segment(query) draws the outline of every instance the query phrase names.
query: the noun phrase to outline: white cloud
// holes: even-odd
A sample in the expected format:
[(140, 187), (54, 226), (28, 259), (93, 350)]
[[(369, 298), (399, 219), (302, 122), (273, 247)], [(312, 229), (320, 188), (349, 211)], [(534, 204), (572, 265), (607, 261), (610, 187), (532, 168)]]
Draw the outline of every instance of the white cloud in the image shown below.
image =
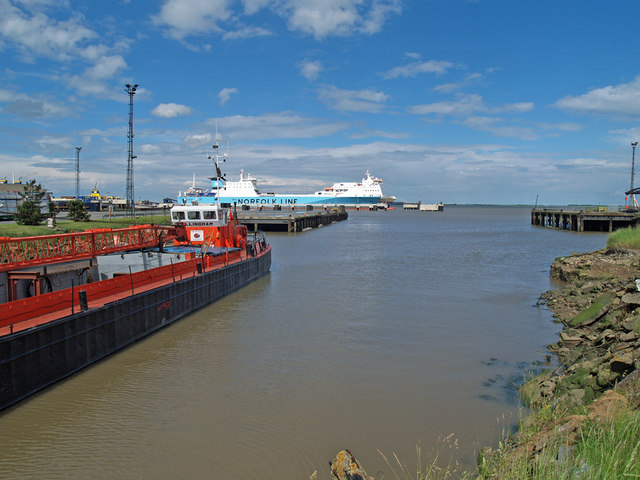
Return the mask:
[(71, 114), (71, 109), (67, 106), (49, 100), (43, 96), (33, 96), (22, 93), (9, 91), (9, 90), (0, 89), (0, 103), (6, 103), (2, 109), (4, 113), (13, 114), (25, 118), (53, 117), (56, 116), (66, 116)]
[(228, 102), (231, 98), (231, 96), (239, 92), (237, 88), (224, 88), (218, 93), (218, 97), (220, 101), (220, 104), (223, 105)]
[(212, 144), (215, 140), (215, 135), (210, 133), (205, 133), (203, 134), (192, 134), (188, 135), (185, 139), (185, 144), (193, 146), (200, 146), (204, 145), (208, 146)]
[(110, 56), (102, 56), (97, 59), (92, 67), (88, 68), (84, 73), (84, 75), (87, 79), (95, 81), (101, 81), (113, 78), (114, 76), (127, 67), (127, 65), (123, 57), (119, 55), (114, 55)]
[(465, 119), (462, 123), (467, 126), (476, 130), (483, 131), (487, 131), (497, 136), (512, 138), (518, 138), (524, 140), (536, 140), (538, 136), (535, 130), (530, 127), (523, 127), (511, 124), (505, 125), (500, 123), (505, 121), (497, 117), (472, 116)]
[(492, 107), (487, 106), (481, 96), (476, 94), (464, 94), (460, 93), (455, 95), (455, 100), (438, 102), (428, 104), (409, 106), (408, 112), (420, 115), (428, 115), (433, 114), (442, 116), (446, 115), (457, 116), (462, 116), (471, 115), (478, 112), (491, 113), (498, 113), (509, 112), (522, 113), (532, 111), (536, 104), (530, 102), (521, 102)]
[(431, 115), (429, 114), (462, 116), (469, 115), (479, 111), (485, 111), (486, 107), (482, 97), (476, 94), (457, 94), (456, 100), (450, 101), (435, 102), (430, 104), (416, 105), (409, 108), (409, 112), (420, 115)]
[(112, 87), (105, 83), (127, 67), (124, 57), (116, 52), (125, 50), (128, 46), (126, 41), (119, 40), (111, 47), (103, 43), (97, 43), (99, 36), (93, 31), (85, 27), (86, 20), (75, 12), (68, 20), (57, 20), (48, 16), (41, 10), (45, 7), (60, 9), (59, 15), (66, 13), (63, 9), (68, 7), (67, 2), (29, 1), (19, 3), (28, 7), (29, 11), (22, 10), (9, 0), (0, 0), (0, 44), (15, 45), (22, 61), (30, 62), (39, 57), (66, 63), (74, 62), (76, 67), (82, 68), (88, 62), (88, 66), (81, 75), (59, 75), (50, 78), (64, 82), (65, 87), (71, 87), (76, 93), (103, 96), (113, 96), (108, 94)]
[(383, 74), (384, 79), (389, 79), (401, 77), (414, 77), (423, 73), (428, 73), (441, 74), (445, 73), (454, 66), (452, 62), (445, 61), (428, 60), (430, 61), (415, 61), (401, 66), (395, 67)]
[(340, 89), (334, 86), (327, 86), (320, 90), (320, 97), (327, 105), (336, 110), (345, 111), (369, 113), (378, 113), (385, 107), (384, 103), (390, 98), (387, 94), (370, 89), (362, 90), (346, 90)]
[(310, 34), (319, 39), (329, 36), (345, 36), (357, 33), (372, 34), (378, 32), (390, 16), (401, 13), (401, 4), (399, 0), (288, 0), (286, 4), (285, 11), (289, 21), (290, 28)]
[(387, 20), (393, 15), (399, 15), (403, 9), (401, 7), (402, 3), (398, 0), (378, 0), (373, 2), (370, 11), (364, 17), (362, 27), (362, 33), (374, 34), (380, 31)]
[(602, 168), (624, 168), (627, 166), (627, 162), (616, 161), (609, 159), (585, 158), (573, 158), (558, 163), (559, 168), (563, 169), (570, 168), (575, 171), (582, 170), (592, 170), (597, 172)]
[(442, 93), (450, 93), (456, 91), (465, 86), (466, 85), (462, 82), (457, 82), (459, 83), (448, 83), (437, 85), (433, 90)]
[(567, 122), (562, 123), (553, 124), (547, 123), (540, 123), (536, 125), (543, 130), (554, 132), (576, 132), (582, 130), (583, 126), (575, 123)]
[(316, 80), (323, 69), (321, 62), (317, 61), (313, 61), (305, 60), (300, 65), (301, 74), (308, 80), (312, 82)]
[[(390, 17), (401, 13), (401, 0), (244, 0), (240, 2), (229, 0), (166, 0), (162, 6), (159, 13), (151, 18), (155, 25), (166, 28), (169, 36), (181, 41), (192, 35), (206, 35), (218, 33), (229, 39), (269, 35), (270, 30), (261, 26), (243, 26), (234, 30), (242, 16), (253, 15), (266, 8), (286, 19), (291, 30), (303, 32), (320, 39), (330, 36), (345, 36), (359, 34), (370, 35), (379, 32)], [(239, 2), (244, 6), (243, 12), (236, 8)]]
[(486, 68), (481, 72), (477, 72), (466, 75), (466, 77), (461, 80), (457, 82), (441, 84), (434, 87), (434, 90), (443, 93), (450, 93), (473, 84), (476, 84), (483, 81), (487, 75), (492, 74), (497, 69), (493, 68)]
[(250, 15), (256, 13), (263, 8), (267, 7), (271, 0), (242, 0), (243, 6), (244, 4), (244, 9), (245, 13)]
[(504, 104), (504, 105), (492, 108), (491, 111), (494, 112), (513, 112), (522, 113), (532, 111), (536, 105), (532, 102), (520, 102), (518, 103)]
[(153, 109), (151, 113), (156, 116), (164, 118), (173, 118), (179, 116), (185, 115), (189, 115), (192, 113), (192, 109), (187, 106), (174, 103), (162, 103), (157, 106)]
[(157, 155), (161, 153), (163, 149), (159, 146), (154, 144), (155, 145), (147, 144), (143, 144), (137, 147), (136, 146), (136, 151), (148, 156), (153, 155)]
[(573, 111), (579, 113), (589, 113), (609, 115), (632, 116), (637, 116), (640, 111), (640, 75), (632, 81), (628, 83), (612, 86), (608, 86), (591, 90), (583, 95), (575, 96), (567, 96), (559, 100), (555, 104), (558, 108)]
[(82, 18), (77, 16), (65, 21), (54, 20), (40, 12), (30, 14), (13, 5), (9, 0), (0, 0), (0, 38), (7, 43), (16, 45), (25, 57), (22, 58), (28, 62), (34, 57), (52, 58), (65, 61), (82, 54), (80, 53), (87, 48), (84, 43), (97, 37), (96, 33), (84, 27)]
[(612, 138), (615, 143), (624, 143), (629, 144), (632, 142), (638, 141), (640, 138), (640, 126), (631, 127), (622, 129), (612, 130), (608, 132)]
[(269, 30), (265, 28), (253, 26), (244, 26), (234, 31), (228, 31), (223, 34), (223, 40), (229, 40), (262, 37), (267, 36), (271, 36), (273, 33)]
[(72, 141), (70, 137), (56, 136), (45, 136), (37, 139), (36, 138), (36, 142), (43, 151), (59, 151), (64, 150), (73, 151), (75, 146)]
[(230, 0), (167, 0), (162, 6), (160, 12), (151, 18), (154, 24), (168, 29), (168, 34), (175, 39), (181, 40), (190, 35), (195, 34), (199, 35), (223, 31), (217, 23), (227, 20), (232, 14)]
[(79, 75), (73, 75), (66, 78), (67, 85), (73, 87), (75, 93), (82, 95), (89, 95), (97, 97), (110, 98), (121, 98), (121, 94), (115, 92), (110, 82), (119, 72), (127, 68), (127, 64), (121, 55), (113, 55), (111, 56), (103, 56), (96, 58), (94, 64)]
[(347, 129), (349, 124), (312, 118), (289, 112), (266, 114), (259, 116), (249, 116), (237, 115), (208, 120), (204, 123), (215, 132), (216, 126), (222, 132), (232, 138), (241, 139), (261, 139), (308, 138), (328, 136)]

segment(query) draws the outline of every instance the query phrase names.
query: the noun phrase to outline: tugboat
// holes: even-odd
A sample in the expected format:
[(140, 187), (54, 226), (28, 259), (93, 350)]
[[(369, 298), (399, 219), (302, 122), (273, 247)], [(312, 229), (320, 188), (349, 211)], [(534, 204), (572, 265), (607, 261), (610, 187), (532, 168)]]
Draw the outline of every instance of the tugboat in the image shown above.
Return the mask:
[(246, 227), (238, 224), (234, 212), (217, 203), (206, 205), (181, 205), (171, 209), (172, 226), (144, 225), (120, 229), (96, 229), (78, 233), (22, 238), (0, 237), (0, 410), (7, 408), (160, 329), (268, 274), (271, 263), (271, 249), (261, 232), (249, 234)]

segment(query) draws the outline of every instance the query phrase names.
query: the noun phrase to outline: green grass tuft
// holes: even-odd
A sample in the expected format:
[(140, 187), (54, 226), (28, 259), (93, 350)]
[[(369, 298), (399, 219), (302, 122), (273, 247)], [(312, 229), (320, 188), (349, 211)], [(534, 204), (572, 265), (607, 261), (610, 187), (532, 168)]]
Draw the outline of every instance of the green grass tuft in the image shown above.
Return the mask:
[(615, 250), (616, 249), (640, 249), (640, 229), (633, 227), (628, 227), (623, 229), (619, 229), (609, 235), (607, 242), (607, 248)]
[[(585, 420), (585, 424), (579, 430), (575, 444), (567, 444), (567, 436), (547, 434), (535, 436), (535, 430), (531, 430), (532, 426), (519, 433), (527, 439), (537, 438), (535, 449), (522, 448), (506, 452), (497, 451), (497, 455), (485, 456), (478, 466), (478, 479), (526, 480), (542, 480), (573, 479), (588, 480), (640, 478), (640, 412), (636, 410), (626, 410), (615, 418), (605, 417), (594, 420)], [(563, 415), (555, 416), (552, 407), (545, 405), (535, 416), (534, 425), (558, 422)], [(565, 422), (560, 421), (555, 428), (555, 432)]]

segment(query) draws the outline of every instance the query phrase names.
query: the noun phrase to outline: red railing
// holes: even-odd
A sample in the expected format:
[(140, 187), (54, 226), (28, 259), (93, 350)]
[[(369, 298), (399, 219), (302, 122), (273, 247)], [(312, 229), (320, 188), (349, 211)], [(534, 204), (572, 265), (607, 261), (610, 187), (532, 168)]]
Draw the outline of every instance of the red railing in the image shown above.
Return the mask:
[(119, 229), (97, 229), (81, 232), (53, 235), (15, 238), (5, 237), (0, 237), (0, 271), (6, 271), (11, 269), (93, 257), (109, 253), (140, 249), (159, 245), (163, 237), (167, 237), (174, 233), (173, 227), (166, 227), (150, 225), (141, 225), (132, 227)]
[[(216, 257), (207, 256), (196, 258), (126, 275), (122, 275), (112, 278), (39, 295), (34, 297), (24, 298), (3, 304), (0, 310), (0, 335), (13, 332), (15, 326), (17, 330), (21, 330), (19, 323), (58, 312), (56, 317), (60, 318), (80, 311), (80, 292), (84, 291), (90, 307), (92, 303), (103, 303), (107, 301), (113, 301), (112, 296), (117, 295), (121, 298), (145, 291), (156, 286), (160, 282), (168, 283), (199, 274), (197, 269), (200, 263), (202, 271), (209, 271), (240, 260), (244, 254), (240, 251), (235, 251)], [(7, 327), (9, 331), (3, 332), (3, 327)], [(52, 320), (45, 318), (44, 323)]]

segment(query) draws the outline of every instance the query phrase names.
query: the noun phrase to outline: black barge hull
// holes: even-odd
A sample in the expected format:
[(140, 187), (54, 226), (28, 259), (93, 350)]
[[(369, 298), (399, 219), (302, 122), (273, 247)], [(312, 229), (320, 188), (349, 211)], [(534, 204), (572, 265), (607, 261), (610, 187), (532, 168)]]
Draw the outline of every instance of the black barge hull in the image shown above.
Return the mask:
[(89, 366), (193, 312), (235, 291), (267, 274), (271, 264), (271, 250), (261, 256), (188, 278), (108, 304), (102, 307), (75, 314), (46, 324), (0, 338), (0, 410), (10, 407), (39, 391)]

